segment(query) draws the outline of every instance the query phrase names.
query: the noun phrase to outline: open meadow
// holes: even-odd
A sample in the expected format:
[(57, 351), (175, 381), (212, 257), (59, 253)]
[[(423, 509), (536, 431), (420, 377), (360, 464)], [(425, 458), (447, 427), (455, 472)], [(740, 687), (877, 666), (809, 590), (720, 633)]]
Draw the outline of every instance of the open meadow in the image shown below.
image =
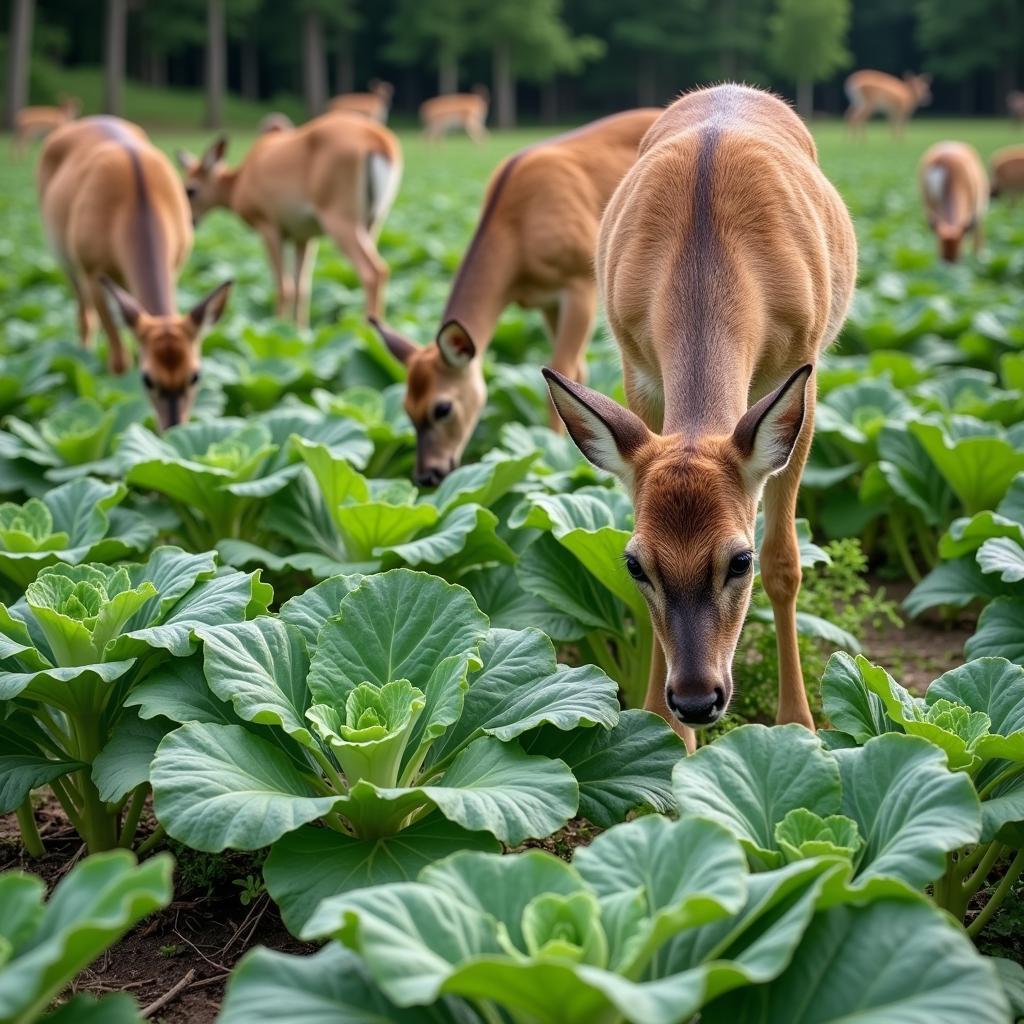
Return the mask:
[[(40, 882), (0, 873), (0, 900), (24, 913), (15, 929), (0, 911), (0, 966), (8, 943), (19, 951), (0, 980), (0, 1023), (35, 1021), (72, 980), (76, 999), (53, 1024), (124, 1024), (137, 1019), (127, 994), (167, 1024), (222, 1024), (383, 1021), (482, 1024), (817, 1022), (1011, 1021), (1024, 1006), (1024, 546), (1024, 206), (993, 200), (980, 253), (943, 265), (922, 210), (915, 168), (932, 142), (958, 138), (989, 154), (1024, 137), (1012, 121), (917, 119), (898, 143), (879, 122), (855, 142), (837, 120), (813, 125), (821, 163), (852, 213), (860, 250), (858, 288), (845, 330), (818, 370), (817, 431), (800, 498), (800, 653), (819, 738), (794, 724), (773, 728), (778, 667), (770, 604), (758, 584), (736, 656), (734, 705), (691, 757), (663, 719), (641, 709), (652, 655), (648, 608), (624, 568), (633, 510), (624, 489), (548, 426), (548, 339), (538, 312), (507, 309), (487, 357), (488, 404), (462, 466), (432, 490), (411, 482), (416, 436), (403, 408), (404, 370), (365, 322), (357, 275), (327, 239), (319, 243), (308, 331), (275, 319), (273, 288), (260, 238), (226, 210), (204, 218), (178, 288), (182, 310), (227, 278), (235, 281), (226, 312), (203, 342), (202, 381), (191, 422), (159, 434), (138, 373), (108, 374), (104, 348), (81, 350), (70, 288), (45, 240), (33, 179), (38, 152), (0, 159), (0, 866), (61, 883), (45, 916)], [(432, 341), (496, 163), (551, 131), (526, 129), (434, 144), (400, 129), (405, 177), (378, 245), (391, 270), (386, 319), (423, 345)], [(624, 402), (618, 349), (602, 323), (588, 350), (589, 385)], [(164, 151), (201, 153), (212, 135), (159, 130), (153, 139)], [(233, 131), (227, 161), (237, 162), (254, 135)]]

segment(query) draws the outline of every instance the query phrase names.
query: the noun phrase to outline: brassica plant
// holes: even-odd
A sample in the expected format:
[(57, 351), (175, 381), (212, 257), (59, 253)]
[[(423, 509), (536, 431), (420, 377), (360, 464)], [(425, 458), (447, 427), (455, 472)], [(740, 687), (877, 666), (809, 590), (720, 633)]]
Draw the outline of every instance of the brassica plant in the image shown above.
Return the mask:
[(123, 704), (130, 690), (163, 662), (188, 656), (196, 649), (195, 628), (235, 622), (265, 612), (274, 592), (258, 576), (219, 568), (212, 553), (193, 555), (174, 547), (161, 547), (144, 563), (114, 567), (94, 562), (74, 566), (61, 563), (43, 568), (19, 601), (0, 610), (0, 814), (17, 809), (27, 848), (36, 856), (43, 851), (31, 814), (30, 791), (48, 784), (91, 852), (132, 844), (148, 789), (149, 763), (167, 723), (142, 721)]
[(32, 498), (23, 504), (0, 503), (0, 573), (22, 589), (28, 585), (42, 568), (60, 562), (73, 565), (85, 561), (112, 563), (146, 550), (156, 537), (156, 528), (142, 514), (119, 507), (128, 493), (127, 488), (117, 483), (105, 483), (89, 477), (83, 477), (47, 491), (41, 499)]
[(48, 1014), (47, 1010), (71, 981), (145, 916), (168, 905), (172, 897), (172, 859), (163, 853), (138, 866), (128, 851), (111, 851), (86, 858), (58, 882), (49, 899), (44, 903), (46, 887), (41, 878), (18, 871), (0, 873), (0, 1020), (8, 1024), (29, 1024), (44, 1020), (50, 1024), (76, 1024), (90, 1022), (109, 1024), (139, 1024), (140, 1020), (133, 998), (123, 993), (97, 1000), (78, 994)]
[[(948, 829), (949, 841), (959, 836), (962, 842), (947, 846), (948, 859), (933, 879), (935, 900), (962, 921), (1001, 857), (1016, 851), (1010, 865), (968, 928), (976, 935), (994, 915), (1024, 870), (1024, 669), (1001, 658), (980, 658), (947, 672), (932, 683), (923, 698), (917, 698), (897, 683), (886, 671), (861, 657), (834, 655), (821, 682), (825, 710), (836, 731), (821, 734), (841, 759), (861, 757), (881, 743), (907, 742), (902, 732), (931, 748), (965, 784), (970, 784), (980, 801), (981, 825), (977, 835), (964, 840), (958, 828)], [(915, 788), (915, 809), (931, 803), (938, 790)], [(921, 833), (915, 851), (922, 852)]]
[(466, 590), (424, 574), (401, 569), (366, 577), (335, 577), (284, 604), (278, 617), (194, 630), (203, 645), (203, 673), (162, 673), (132, 695), (144, 717), (162, 716), (187, 723), (160, 742), (152, 768), (155, 813), (170, 835), (199, 850), (272, 848), (264, 869), (267, 887), (293, 931), (300, 927), (321, 898), (361, 885), (412, 877), (420, 867), (458, 848), (492, 849), (554, 832), (578, 811), (598, 825), (610, 825), (639, 804), (668, 807), (667, 778), (683, 747), (662, 719), (642, 711), (619, 715), (614, 683), (595, 667), (559, 667), (550, 641), (537, 630), (492, 630)]
[[(509, 856), (464, 851), (422, 869), (417, 880), (361, 889), (323, 901), (304, 929), (306, 938), (334, 938), (360, 955), (363, 970), (342, 976), (350, 961), (330, 946), (311, 961), (253, 952), (229, 988), (224, 1024), (252, 1021), (280, 1024), (314, 1004), (322, 1021), (349, 1021), (351, 1012), (397, 1020), (461, 1020), (523, 1024), (684, 1024), (698, 1014), (705, 1023), (780, 1020), (800, 1024), (858, 1019), (907, 1024), (925, 1020), (948, 1024), (968, 1019), (1003, 1024), (1010, 1012), (993, 967), (938, 910), (904, 887), (866, 897), (848, 884), (850, 864), (838, 856), (813, 857), (750, 876), (739, 844), (722, 826), (695, 818), (674, 822), (652, 815), (612, 829), (574, 853), (572, 865), (537, 850)], [(311, 977), (314, 963), (321, 971), (310, 992), (300, 982)], [(421, 1008), (419, 1017), (388, 1009), (386, 1000), (400, 1008)]]

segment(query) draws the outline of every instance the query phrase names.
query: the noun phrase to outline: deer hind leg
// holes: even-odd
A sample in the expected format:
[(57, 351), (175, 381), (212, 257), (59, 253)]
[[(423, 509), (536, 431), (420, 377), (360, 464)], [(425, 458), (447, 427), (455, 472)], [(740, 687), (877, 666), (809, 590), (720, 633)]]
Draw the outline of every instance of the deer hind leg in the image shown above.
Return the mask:
[(284, 245), (280, 232), (269, 225), (259, 229), (264, 242), (275, 290), (275, 315), (282, 320), (288, 318), (293, 303), (292, 284), (285, 273), (284, 262)]
[(108, 339), (108, 369), (112, 374), (119, 375), (125, 372), (131, 364), (131, 360), (123, 345), (119, 325), (111, 310), (105, 292), (97, 279), (91, 279), (88, 286), (91, 302), (98, 314), (101, 325)]
[[(593, 331), (596, 318), (596, 287), (592, 281), (571, 281), (562, 292), (557, 306), (544, 310), (553, 339), (553, 352), (550, 364), (553, 369), (573, 380), (584, 382), (586, 377), (585, 351)], [(552, 429), (558, 432), (564, 432), (564, 425), (552, 406), (549, 402), (549, 416)]]
[(76, 297), (77, 307), (79, 337), (81, 345), (87, 350), (92, 348), (93, 339), (96, 323), (96, 310), (91, 301), (88, 285), (84, 285), (73, 273), (69, 273), (70, 280)]
[(366, 312), (368, 316), (379, 317), (383, 315), (384, 297), (390, 269), (381, 257), (371, 236), (365, 228), (349, 219), (338, 215), (320, 213), (320, 221), (325, 231), (354, 266), (364, 291)]
[(317, 252), (318, 242), (315, 238), (295, 243), (294, 284), (294, 313), (296, 325), (303, 328), (309, 326), (310, 316), (310, 303), (313, 273)]
[(788, 465), (783, 472), (768, 480), (764, 493), (764, 536), (760, 558), (762, 582), (773, 608), (779, 664), (779, 702), (777, 719), (778, 723), (797, 722), (813, 730), (814, 726), (804, 684), (797, 639), (796, 604), (801, 582), (801, 568), (795, 521), (798, 489), (813, 435), (815, 382), (813, 378), (807, 390), (807, 403), (803, 427)]

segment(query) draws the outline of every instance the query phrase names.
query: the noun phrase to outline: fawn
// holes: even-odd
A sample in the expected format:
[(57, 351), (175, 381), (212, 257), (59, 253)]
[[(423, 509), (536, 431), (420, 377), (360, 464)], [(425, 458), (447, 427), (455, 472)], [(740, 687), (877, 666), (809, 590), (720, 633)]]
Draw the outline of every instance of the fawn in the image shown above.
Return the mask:
[(882, 72), (871, 70), (863, 70), (852, 73), (845, 81), (845, 90), (850, 103), (846, 114), (851, 135), (863, 134), (866, 121), (877, 111), (883, 112), (889, 119), (894, 137), (901, 138), (906, 122), (918, 107), (931, 103), (931, 75), (905, 73), (902, 79)]

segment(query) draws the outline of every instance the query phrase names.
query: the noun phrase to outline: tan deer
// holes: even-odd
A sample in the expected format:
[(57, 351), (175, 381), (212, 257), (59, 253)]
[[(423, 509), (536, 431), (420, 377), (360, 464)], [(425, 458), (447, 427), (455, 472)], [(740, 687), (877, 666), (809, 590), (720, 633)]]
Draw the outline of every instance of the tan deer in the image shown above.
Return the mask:
[(632, 164), (643, 135), (662, 111), (641, 109), (607, 117), (568, 134), (539, 143), (506, 159), (492, 175), (478, 226), (454, 280), (435, 342), (422, 348), (389, 327), (374, 322), (392, 353), (408, 367), (405, 407), (418, 432), (416, 479), (423, 485), (435, 485), (458, 464), (480, 416), (486, 397), (482, 363), (502, 311), (511, 303), (542, 309), (553, 343), (552, 366), (573, 379), (583, 379), (585, 348), (594, 328), (596, 305), (593, 256), (601, 212), (619, 181)]
[(106, 116), (84, 118), (54, 130), (44, 145), (37, 176), (45, 231), (74, 288), (78, 300), (80, 337), (84, 345), (90, 346), (97, 314), (109, 341), (108, 360), (111, 372), (122, 373), (129, 364), (116, 321), (107, 305), (104, 286), (137, 339), (140, 374), (162, 429), (187, 420), (199, 382), (201, 333), (222, 314), (232, 284), (222, 284), (184, 316), (176, 312), (175, 281), (192, 245), (192, 229), (187, 204), (174, 168), (136, 124)]
[(965, 143), (951, 141), (936, 143), (925, 152), (919, 164), (919, 182), (928, 223), (937, 236), (941, 258), (949, 262), (957, 262), (964, 237), (972, 232), (975, 253), (979, 253), (983, 243), (983, 220), (987, 209), (990, 185), (981, 160), (975, 149)]
[(856, 240), (846, 207), (819, 167), (812, 136), (789, 106), (768, 93), (734, 84), (690, 92), (668, 108), (644, 139), (637, 162), (618, 187), (602, 219), (597, 255), (597, 278), (621, 355), (630, 410), (552, 370), (544, 370), (555, 404), (576, 444), (591, 462), (617, 476), (634, 498), (635, 530), (626, 547), (625, 567), (648, 602), (656, 637), (646, 707), (663, 715), (692, 746), (696, 739), (687, 727), (713, 723), (726, 712), (732, 691), (731, 666), (753, 587), (755, 514), (763, 495), (765, 527), (759, 569), (774, 612), (780, 668), (779, 720), (813, 726), (801, 672), (795, 615), (801, 572), (794, 516), (799, 483), (813, 433), (816, 361), (840, 330), (852, 296), (856, 273)]
[(876, 112), (881, 112), (889, 119), (893, 135), (898, 138), (902, 136), (905, 124), (919, 106), (928, 105), (931, 101), (931, 75), (905, 73), (902, 79), (879, 71), (871, 70), (860, 70), (850, 75), (845, 82), (845, 90), (850, 104), (846, 114), (851, 135), (863, 135), (866, 121)]
[(462, 130), (475, 142), (481, 142), (487, 137), (486, 124), (489, 105), (489, 89), (479, 84), (469, 93), (456, 93), (438, 96), (423, 102), (418, 110), (424, 130), (424, 138), (435, 142), (451, 130)]
[(1007, 110), (1012, 120), (1019, 122), (1024, 120), (1024, 92), (1013, 90), (1007, 94), (1006, 100)]
[(1006, 196), (1013, 206), (1024, 192), (1024, 144), (1002, 148), (994, 153), (991, 158), (990, 189), (990, 196), (994, 198)]
[(12, 141), (12, 151), (15, 156), (23, 155), (29, 141), (44, 137), (59, 127), (76, 118), (81, 111), (81, 101), (76, 97), (62, 97), (58, 106), (32, 106), (23, 108), (17, 112), (15, 120), (15, 131)]
[(328, 103), (329, 110), (359, 114), (383, 124), (387, 122), (394, 93), (394, 88), (390, 83), (373, 78), (368, 84), (369, 91), (360, 93), (345, 93), (334, 98)]
[[(320, 235), (328, 235), (353, 265), (363, 287), (367, 314), (381, 316), (389, 270), (376, 248), (376, 238), (397, 193), (402, 171), (401, 149), (396, 137), (386, 128), (362, 116), (330, 112), (293, 129), (275, 130), (259, 135), (238, 167), (230, 168), (223, 162), (228, 141), (220, 136), (199, 158), (180, 150), (177, 157), (185, 172), (185, 186), (195, 223), (212, 208), (227, 207), (258, 232), (264, 241), (276, 287), (278, 316), (292, 315), (300, 326), (307, 326), (316, 241)], [(285, 246), (295, 248), (291, 279), (285, 273)]]
[(295, 124), (288, 115), (278, 111), (274, 111), (267, 114), (260, 120), (258, 128), (258, 134), (264, 134), (282, 131), (289, 131), (295, 128)]

